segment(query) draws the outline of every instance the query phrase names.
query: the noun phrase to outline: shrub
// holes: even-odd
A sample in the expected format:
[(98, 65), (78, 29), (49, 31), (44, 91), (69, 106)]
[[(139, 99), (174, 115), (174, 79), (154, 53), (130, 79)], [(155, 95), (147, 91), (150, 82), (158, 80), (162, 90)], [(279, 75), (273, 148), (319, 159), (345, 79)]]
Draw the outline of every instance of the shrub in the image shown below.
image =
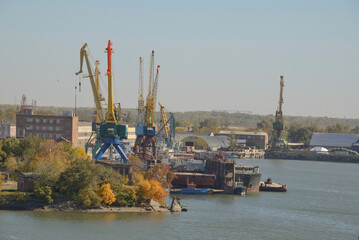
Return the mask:
[(78, 194), (74, 199), (79, 205), (85, 208), (90, 208), (99, 207), (101, 202), (101, 200), (96, 193), (92, 187), (89, 186), (85, 188), (80, 190)]
[(42, 200), (47, 203), (51, 203), (53, 202), (52, 195), (51, 197), (52, 193), (51, 187), (47, 186), (40, 186), (37, 182), (34, 187), (34, 196), (37, 198)]

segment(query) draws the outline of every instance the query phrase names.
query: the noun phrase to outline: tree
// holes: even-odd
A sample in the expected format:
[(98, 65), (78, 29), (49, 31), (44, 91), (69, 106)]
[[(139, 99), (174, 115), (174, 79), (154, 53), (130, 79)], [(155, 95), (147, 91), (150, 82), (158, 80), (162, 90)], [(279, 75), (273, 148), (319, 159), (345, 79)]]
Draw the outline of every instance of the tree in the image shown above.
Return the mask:
[(104, 184), (100, 186), (97, 191), (97, 195), (101, 198), (103, 203), (107, 205), (111, 205), (116, 199), (116, 197), (111, 188), (110, 184)]
[(129, 157), (129, 161), (131, 164), (133, 173), (136, 174), (142, 172), (143, 163), (140, 158), (136, 155), (130, 155)]
[(264, 120), (263, 120), (257, 123), (257, 128), (258, 128), (268, 133), (270, 133), (273, 129), (273, 125), (272, 121), (266, 119)]
[(176, 121), (175, 126), (178, 127), (190, 127), (191, 125), (190, 121), (189, 121), (185, 119), (176, 119)]
[(21, 154), (24, 158), (33, 159), (36, 154), (38, 154), (40, 147), (40, 143), (44, 140), (36, 136), (28, 136), (23, 139), (20, 144)]
[(6, 154), (8, 157), (13, 156), (13, 157), (17, 157), (21, 156), (20, 142), (19, 139), (15, 138), (6, 138), (6, 139), (2, 141), (2, 149)]
[(153, 166), (152, 168), (148, 169), (144, 175), (145, 178), (149, 180), (155, 179), (155, 180), (159, 181), (164, 188), (171, 188), (172, 186), (171, 182), (172, 182), (175, 177), (174, 173), (173, 172), (168, 164), (161, 163)]
[(326, 129), (327, 132), (330, 133), (347, 133), (348, 131), (348, 127), (343, 125), (344, 124), (338, 123), (334, 125), (329, 125)]
[(164, 198), (167, 194), (165, 190), (162, 186), (160, 182), (154, 179), (149, 180), (144, 178), (142, 177), (144, 176), (139, 176), (139, 177), (136, 182), (137, 189), (136, 193), (138, 198), (138, 200), (142, 200), (153, 199), (159, 202), (160, 204), (165, 205), (165, 201)]

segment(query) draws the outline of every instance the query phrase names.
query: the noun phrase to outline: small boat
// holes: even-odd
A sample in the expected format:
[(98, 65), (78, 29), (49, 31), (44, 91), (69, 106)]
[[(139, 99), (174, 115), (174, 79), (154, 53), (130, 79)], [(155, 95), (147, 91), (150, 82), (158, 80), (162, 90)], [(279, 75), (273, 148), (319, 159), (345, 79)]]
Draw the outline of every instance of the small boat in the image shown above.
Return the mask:
[(261, 181), (259, 189), (260, 191), (264, 191), (281, 192), (287, 192), (287, 185), (282, 185), (277, 183), (273, 183), (271, 179), (272, 178), (268, 178), (266, 182)]
[(213, 189), (207, 188), (196, 188), (196, 185), (193, 183), (191, 183), (187, 185), (187, 188), (179, 189), (171, 189), (170, 192), (172, 194), (189, 194), (202, 195), (211, 194), (213, 193)]

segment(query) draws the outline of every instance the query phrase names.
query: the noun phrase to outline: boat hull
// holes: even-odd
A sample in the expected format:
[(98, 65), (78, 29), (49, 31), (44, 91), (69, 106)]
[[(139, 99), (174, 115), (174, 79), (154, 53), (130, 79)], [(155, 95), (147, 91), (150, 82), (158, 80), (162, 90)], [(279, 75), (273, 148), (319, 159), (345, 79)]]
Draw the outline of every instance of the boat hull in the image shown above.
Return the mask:
[(212, 194), (213, 192), (213, 190), (208, 188), (202, 189), (189, 189), (183, 188), (185, 189), (171, 189), (170, 192), (172, 194), (186, 194), (199, 195), (203, 195)]
[(197, 187), (204, 188), (212, 188), (215, 184), (216, 179), (216, 175), (212, 174), (191, 173), (181, 172), (175, 172), (175, 177), (172, 182), (173, 187), (178, 188), (186, 188), (188, 183), (194, 183)]

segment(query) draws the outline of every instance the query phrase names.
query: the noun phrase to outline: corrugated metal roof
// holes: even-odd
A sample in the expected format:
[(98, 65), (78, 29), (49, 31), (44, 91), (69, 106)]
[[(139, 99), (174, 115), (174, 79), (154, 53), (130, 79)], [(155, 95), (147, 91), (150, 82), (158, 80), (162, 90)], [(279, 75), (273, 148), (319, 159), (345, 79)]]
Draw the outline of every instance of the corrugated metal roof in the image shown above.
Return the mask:
[(334, 147), (342, 147), (351, 148), (352, 144), (358, 141), (359, 137), (359, 134), (350, 134), (330, 133), (313, 133), (313, 135), (310, 142), (310, 146)]
[(230, 138), (226, 136), (213, 136), (203, 135), (197, 134), (183, 133), (182, 134), (176, 133), (175, 140), (178, 142), (187, 137), (197, 137), (201, 138), (205, 141), (206, 141), (210, 148), (229, 147), (230, 143)]

